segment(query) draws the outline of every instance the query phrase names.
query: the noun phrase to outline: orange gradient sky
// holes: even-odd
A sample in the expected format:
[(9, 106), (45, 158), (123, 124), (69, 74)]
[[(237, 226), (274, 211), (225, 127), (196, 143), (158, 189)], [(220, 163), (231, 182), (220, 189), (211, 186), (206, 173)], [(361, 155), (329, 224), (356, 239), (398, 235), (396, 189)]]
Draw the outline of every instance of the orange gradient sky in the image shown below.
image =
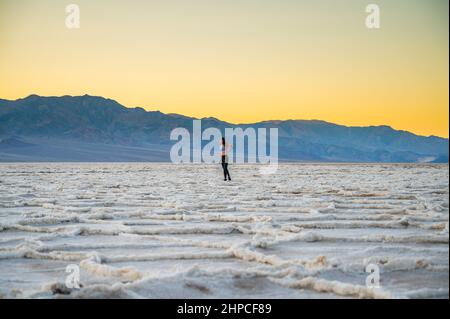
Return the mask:
[[(58, 0), (0, 0), (0, 98), (17, 99), (33, 93), (41, 95), (98, 95), (114, 99), (128, 107), (140, 106), (152, 110), (201, 117), (213, 116), (234, 123), (253, 122), (272, 119), (319, 119), (346, 125), (386, 125), (424, 135), (448, 136), (449, 93), (448, 54), (448, 0), (199, 0), (141, 0), (74, 0), (69, 2)], [(365, 8), (368, 3), (378, 3), (381, 9), (381, 29), (371, 31), (365, 27)], [(70, 3), (77, 3), (81, 11), (81, 29), (65, 28), (65, 6)]]

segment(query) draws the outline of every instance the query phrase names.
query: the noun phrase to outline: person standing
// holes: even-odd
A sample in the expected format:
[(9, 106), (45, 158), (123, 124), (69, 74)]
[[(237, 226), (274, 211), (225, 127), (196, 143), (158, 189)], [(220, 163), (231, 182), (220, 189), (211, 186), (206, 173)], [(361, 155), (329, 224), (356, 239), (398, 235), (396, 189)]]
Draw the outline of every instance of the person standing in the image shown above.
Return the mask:
[(231, 181), (230, 172), (229, 174), (228, 165), (228, 151), (230, 147), (230, 145), (226, 143), (225, 139), (226, 138), (222, 137), (221, 144), (221, 164), (223, 169), (224, 177), (224, 181)]

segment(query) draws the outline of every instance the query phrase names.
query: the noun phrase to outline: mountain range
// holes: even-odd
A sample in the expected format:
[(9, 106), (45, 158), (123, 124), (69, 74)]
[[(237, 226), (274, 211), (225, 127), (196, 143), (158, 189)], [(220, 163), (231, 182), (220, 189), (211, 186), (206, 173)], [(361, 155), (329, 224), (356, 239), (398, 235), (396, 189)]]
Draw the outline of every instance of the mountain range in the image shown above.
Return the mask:
[[(158, 111), (147, 111), (140, 107), (128, 108), (111, 99), (89, 95), (79, 96), (44, 97), (36, 95), (31, 95), (23, 99), (11, 100), (0, 99), (0, 161), (6, 162), (73, 161), (109, 161), (169, 161), (169, 150), (175, 142), (170, 140), (170, 130), (183, 126), (191, 131), (193, 118), (176, 114), (165, 114)], [(336, 162), (424, 162), (447, 163), (449, 151), (448, 139), (434, 136), (419, 136), (409, 132), (395, 130), (388, 126), (351, 127), (315, 120), (301, 120), (267, 121), (240, 125), (228, 123), (211, 117), (202, 119), (202, 128), (216, 127), (222, 130), (226, 127), (243, 127), (266, 128), (277, 127), (279, 131), (279, 157), (281, 161)]]

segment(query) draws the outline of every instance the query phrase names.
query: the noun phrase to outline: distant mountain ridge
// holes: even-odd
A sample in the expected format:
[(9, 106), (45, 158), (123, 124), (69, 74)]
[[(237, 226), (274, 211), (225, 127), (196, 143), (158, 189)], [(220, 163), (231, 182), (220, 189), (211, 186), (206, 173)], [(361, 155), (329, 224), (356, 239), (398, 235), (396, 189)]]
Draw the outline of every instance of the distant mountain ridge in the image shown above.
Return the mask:
[[(191, 129), (193, 117), (175, 114), (165, 114), (158, 111), (147, 111), (140, 107), (128, 108), (113, 100), (89, 95), (79, 96), (44, 97), (31, 95), (25, 98), (13, 101), (0, 99), (0, 161), (169, 161), (169, 149), (174, 142), (169, 139), (171, 130), (177, 127)], [(362, 162), (448, 162), (448, 139), (432, 136), (428, 137), (420, 136), (404, 131), (397, 131), (388, 126), (349, 127), (316, 120), (267, 121), (249, 124), (236, 125), (213, 118), (203, 118), (202, 128), (216, 127), (222, 130), (226, 127), (277, 127), (279, 131), (279, 152), (280, 160), (289, 161)]]

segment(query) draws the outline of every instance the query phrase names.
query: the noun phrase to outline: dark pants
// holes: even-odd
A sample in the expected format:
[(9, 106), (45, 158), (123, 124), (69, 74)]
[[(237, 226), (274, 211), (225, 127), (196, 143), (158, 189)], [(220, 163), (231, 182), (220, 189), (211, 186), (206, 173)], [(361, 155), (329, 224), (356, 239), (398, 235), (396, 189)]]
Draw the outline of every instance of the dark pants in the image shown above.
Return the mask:
[(228, 169), (228, 163), (225, 162), (225, 158), (226, 157), (222, 156), (222, 166), (224, 174), (224, 179), (226, 180), (228, 176), (228, 178), (230, 181), (231, 179)]

